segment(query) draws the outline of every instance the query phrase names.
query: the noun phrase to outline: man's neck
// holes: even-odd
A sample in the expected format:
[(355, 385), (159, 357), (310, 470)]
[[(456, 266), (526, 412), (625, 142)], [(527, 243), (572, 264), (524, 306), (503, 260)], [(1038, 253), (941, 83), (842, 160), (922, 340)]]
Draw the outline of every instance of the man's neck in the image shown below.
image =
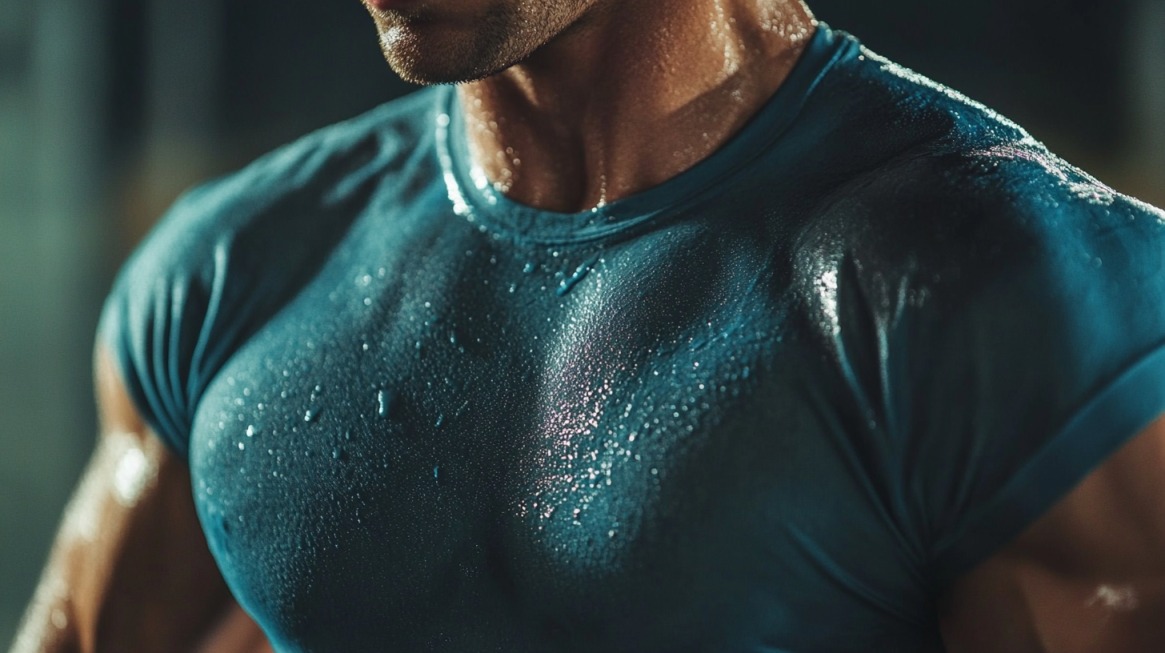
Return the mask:
[(659, 184), (698, 163), (736, 133), (784, 81), (815, 28), (815, 20), (800, 0), (654, 0), (623, 2), (601, 2), (571, 28), (522, 63), (482, 80), (458, 87), (473, 161), (500, 190), (517, 201), (547, 210), (574, 212), (619, 199)]

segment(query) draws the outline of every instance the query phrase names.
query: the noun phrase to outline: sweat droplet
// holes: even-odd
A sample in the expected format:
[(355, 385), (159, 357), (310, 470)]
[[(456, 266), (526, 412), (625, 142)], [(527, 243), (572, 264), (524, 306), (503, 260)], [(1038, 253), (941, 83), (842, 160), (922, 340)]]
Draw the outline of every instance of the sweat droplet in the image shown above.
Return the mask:
[(560, 283), (556, 292), (558, 296), (563, 296), (570, 292), (574, 286), (586, 276), (592, 268), (599, 256), (596, 254), (586, 261), (577, 267), (570, 277), (563, 279)]
[(390, 411), (391, 405), (391, 396), (383, 389), (378, 391), (377, 396), (377, 414), (381, 417), (386, 417)]
[(321, 410), (313, 407), (306, 410), (304, 416), (304, 421), (308, 423), (312, 423), (316, 421), (319, 417)]
[(532, 273), (535, 269), (535, 264), (532, 262), (528, 262), (523, 266), (522, 272), (526, 274)]

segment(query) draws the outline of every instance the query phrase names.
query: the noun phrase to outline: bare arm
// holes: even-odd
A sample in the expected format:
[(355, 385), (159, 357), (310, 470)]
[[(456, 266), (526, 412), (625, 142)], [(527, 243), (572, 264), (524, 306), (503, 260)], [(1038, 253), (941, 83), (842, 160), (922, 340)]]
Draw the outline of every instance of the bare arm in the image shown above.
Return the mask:
[(1048, 652), (1079, 653), (1088, 652), (1125, 653), (1165, 650), (1165, 418), (1158, 419), (1096, 470), (1014, 542), (956, 582), (943, 605), (943, 631), (950, 653), (975, 652), (1021, 653)]
[(269, 650), (257, 628), (235, 605), (211, 557), (194, 510), (187, 468), (147, 428), (132, 404), (108, 353), (98, 350), (95, 364), (101, 427), (100, 440), (66, 512), (48, 564), (16, 640), (13, 653), (51, 653), (109, 651), (246, 651)]

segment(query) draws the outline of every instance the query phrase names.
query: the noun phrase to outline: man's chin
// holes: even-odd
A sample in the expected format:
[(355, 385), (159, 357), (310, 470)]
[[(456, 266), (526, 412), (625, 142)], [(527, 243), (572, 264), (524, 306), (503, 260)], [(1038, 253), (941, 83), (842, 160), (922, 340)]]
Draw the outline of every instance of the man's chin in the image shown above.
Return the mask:
[(436, 33), (431, 27), (415, 26), (390, 26), (380, 32), (381, 49), (388, 64), (406, 82), (423, 85), (454, 84), (478, 80), (505, 69), (510, 65), (503, 60), (498, 60), (496, 48), (480, 47), (471, 34)]
[(386, 57), (393, 71), (404, 81), (408, 83), (423, 86), (446, 85), (455, 85), (479, 80), (490, 76), (505, 69), (482, 71), (457, 69), (410, 65), (412, 61), (403, 63), (395, 61), (391, 57)]

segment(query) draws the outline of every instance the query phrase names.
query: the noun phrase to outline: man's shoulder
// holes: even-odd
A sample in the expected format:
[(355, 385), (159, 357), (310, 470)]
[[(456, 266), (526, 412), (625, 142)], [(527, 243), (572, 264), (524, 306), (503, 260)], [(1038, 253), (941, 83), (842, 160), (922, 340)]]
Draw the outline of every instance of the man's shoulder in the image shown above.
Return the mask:
[(237, 171), (203, 183), (185, 192), (165, 213), (131, 259), (131, 265), (151, 276), (168, 269), (212, 267), (225, 250), (234, 255), (262, 256), (262, 249), (292, 251), (308, 245), (317, 249), (355, 219), (381, 185), (394, 182), (385, 172), (401, 168), (401, 161), (412, 158), (431, 136), (429, 128), (435, 104), (432, 90), (424, 90), (380, 106), (354, 118), (319, 129), (274, 150)]
[[(1128, 259), (1122, 263), (1148, 265), (1155, 251), (1165, 251), (1165, 212), (1115, 190), (1055, 154), (1012, 121), (957, 92), (863, 49), (820, 88), (830, 105), (843, 107), (826, 120), (818, 148), (832, 150), (818, 158), (834, 162), (821, 175), (829, 184), (820, 196), (804, 234), (812, 242), (825, 243), (839, 255), (846, 251), (902, 269), (924, 269), (937, 276), (988, 278), (1043, 266), (1067, 268), (1079, 262), (1095, 266), (1107, 256)], [(1128, 244), (1151, 242), (1156, 249)]]
[(976, 297), (986, 299), (1024, 282), (1054, 291), (1053, 282), (1113, 284), (1165, 272), (1165, 211), (1122, 194), (1056, 156), (1030, 137), (993, 143), (980, 148), (940, 147), (914, 153), (851, 180), (826, 198), (819, 215), (804, 232), (804, 255), (850, 258), (875, 276), (904, 279), (948, 298), (953, 305), (968, 305)]
[(155, 306), (183, 306), (184, 319), (201, 320), (206, 311), (215, 310), (225, 321), (262, 321), (316, 273), (355, 223), (377, 198), (393, 195), (392, 184), (408, 183), (401, 176), (427, 174), (423, 156), (417, 156), (432, 131), (426, 129), (436, 104), (431, 91), (422, 91), (343, 122), (326, 127), (277, 149), (236, 172), (202, 184), (184, 193), (157, 223), (122, 268), (110, 298), (110, 306), (120, 306), (126, 317), (151, 315)]
[[(800, 161), (817, 162), (825, 175), (837, 180), (855, 178), (862, 183), (868, 182), (873, 174), (896, 170), (901, 163), (930, 155), (980, 151), (995, 145), (1027, 141), (1032, 139), (1023, 128), (998, 113), (955, 90), (881, 56), (847, 36), (849, 45), (809, 95), (794, 128), (784, 140), (784, 146)], [(818, 168), (806, 168), (799, 163), (799, 171), (810, 172)]]
[(819, 156), (821, 192), (799, 236), (795, 257), (801, 270), (820, 269), (821, 260), (850, 261), (855, 281), (870, 289), (888, 285), (912, 289), (912, 297), (928, 297), (928, 311), (953, 315), (980, 307), (987, 312), (1028, 301), (1014, 291), (1021, 287), (1040, 300), (1116, 288), (1151, 275), (1165, 277), (1165, 212), (1117, 191), (1053, 153), (1015, 123), (956, 92), (866, 51), (862, 59), (853, 59), (820, 89), (842, 110), (818, 122), (828, 122), (816, 147), (829, 151)]
[(393, 161), (411, 155), (430, 134), (428, 129), (436, 103), (433, 97), (435, 89), (427, 89), (384, 104), (356, 117), (319, 129), (274, 150), (237, 171), (206, 183), (189, 193), (175, 205), (182, 210), (193, 206), (197, 212), (215, 216), (224, 208), (237, 215), (249, 209), (276, 202), (291, 195), (318, 194), (321, 201), (337, 200), (345, 188), (390, 166)]

